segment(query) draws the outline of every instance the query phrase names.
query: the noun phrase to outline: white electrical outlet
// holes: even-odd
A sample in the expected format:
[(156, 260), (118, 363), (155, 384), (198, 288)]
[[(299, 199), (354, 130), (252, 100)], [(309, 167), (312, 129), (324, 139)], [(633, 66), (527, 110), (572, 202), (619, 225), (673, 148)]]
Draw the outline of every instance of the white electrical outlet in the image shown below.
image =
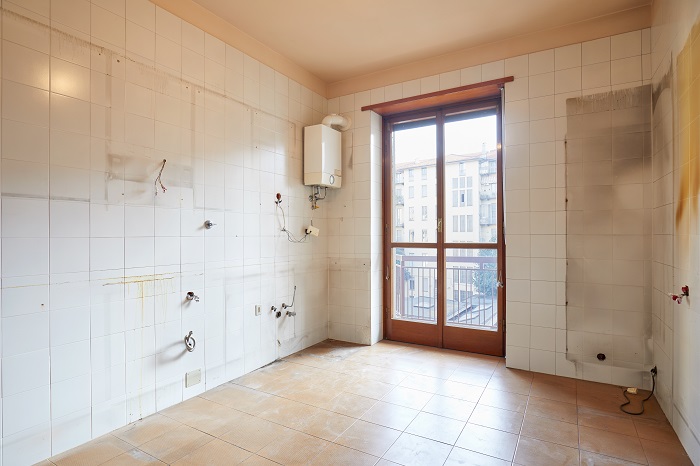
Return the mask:
[(201, 381), (201, 369), (197, 369), (197, 370), (186, 373), (185, 378), (185, 384), (186, 388), (199, 384)]
[(320, 231), (319, 229), (311, 225), (306, 228), (306, 234), (308, 234), (319, 237), (318, 236)]
[(261, 314), (261, 305), (255, 305), (255, 316), (260, 316)]

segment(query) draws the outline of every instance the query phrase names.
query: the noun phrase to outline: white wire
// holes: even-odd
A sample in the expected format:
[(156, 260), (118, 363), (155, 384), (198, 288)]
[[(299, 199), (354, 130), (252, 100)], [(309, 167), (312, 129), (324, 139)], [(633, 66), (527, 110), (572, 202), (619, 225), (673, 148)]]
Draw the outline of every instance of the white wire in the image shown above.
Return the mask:
[(286, 216), (284, 210), (281, 206), (280, 203), (276, 203), (276, 207), (282, 212), (282, 217), (283, 219), (281, 231), (286, 233), (288, 242), (300, 244), (301, 243), (305, 243), (309, 235), (307, 232), (302, 238), (298, 239), (287, 229), (286, 224)]

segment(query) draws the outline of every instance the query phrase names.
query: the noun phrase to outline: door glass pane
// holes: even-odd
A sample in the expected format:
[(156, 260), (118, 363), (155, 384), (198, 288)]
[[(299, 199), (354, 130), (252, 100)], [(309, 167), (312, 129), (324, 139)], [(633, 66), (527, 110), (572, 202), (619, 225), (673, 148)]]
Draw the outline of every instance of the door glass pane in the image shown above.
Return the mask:
[(436, 123), (434, 118), (412, 121), (394, 125), (392, 135), (392, 160), (393, 198), (393, 241), (397, 242), (436, 243), (437, 239), (436, 227), (437, 223), (436, 194), (437, 179), (436, 166)]
[(445, 217), (448, 222), (455, 219), (473, 218), (472, 228), (464, 228), (460, 225), (456, 228), (447, 224), (445, 241), (449, 243), (497, 243), (497, 174), (496, 170), (497, 150), (497, 119), (495, 110), (490, 110), (449, 115), (446, 119), (445, 128), (445, 180), (453, 179), (452, 183), (445, 183), (445, 198), (453, 200), (445, 204)]
[(392, 275), (392, 287), (393, 293), (392, 300), (393, 318), (396, 319), (430, 323), (436, 323), (437, 317), (437, 253), (435, 248), (393, 248), (392, 253), (392, 261), (394, 269)]
[(465, 326), (487, 330), (497, 330), (498, 319), (497, 254), (497, 249), (446, 249), (446, 277), (445, 281), (446, 299), (445, 324), (455, 326)]

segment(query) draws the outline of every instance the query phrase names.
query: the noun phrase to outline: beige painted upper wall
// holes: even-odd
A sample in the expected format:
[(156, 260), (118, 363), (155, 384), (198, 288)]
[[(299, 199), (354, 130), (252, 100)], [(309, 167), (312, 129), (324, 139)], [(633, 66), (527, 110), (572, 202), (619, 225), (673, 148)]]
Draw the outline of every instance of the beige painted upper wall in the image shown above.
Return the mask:
[(511, 38), (421, 60), (337, 82), (327, 83), (286, 57), (191, 0), (149, 0), (154, 3), (294, 80), (322, 96), (330, 98), (451, 71), (479, 64), (552, 48), (650, 27), (651, 23), (651, 6), (647, 5), (577, 23)]

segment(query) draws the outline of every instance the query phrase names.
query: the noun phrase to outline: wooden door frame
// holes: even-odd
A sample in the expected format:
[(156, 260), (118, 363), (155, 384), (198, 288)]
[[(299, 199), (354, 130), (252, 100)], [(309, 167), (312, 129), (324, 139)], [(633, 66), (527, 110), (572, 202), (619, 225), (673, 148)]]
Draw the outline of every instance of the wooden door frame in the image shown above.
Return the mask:
[[(503, 286), (498, 294), (499, 320), (497, 324), (502, 335), (500, 344), (491, 345), (485, 352), (501, 356), (505, 355), (506, 338), (505, 334), (506, 308), (506, 276), (504, 214), (504, 181), (503, 140), (503, 91), (502, 86), (500, 95), (466, 101), (460, 103), (384, 116), (382, 124), (383, 137), (382, 150), (382, 219), (384, 226), (383, 247), (383, 307), (383, 335), (385, 339), (392, 330), (395, 323), (400, 326), (403, 321), (392, 319), (392, 275), (393, 206), (390, 202), (393, 196), (391, 145), (391, 126), (395, 121), (435, 117), (437, 126), (436, 161), (437, 218), (442, 218), (443, 226), (443, 233), (437, 235), (437, 243), (394, 243), (393, 247), (435, 247), (437, 255), (437, 279), (442, 288), (445, 284), (445, 255), (450, 243), (445, 243), (445, 215), (444, 172), (445, 168), (444, 139), (444, 114), (451, 110), (465, 110), (491, 105), (495, 105), (497, 118), (497, 220), (496, 227), (501, 241), (497, 241), (496, 249), (498, 258), (497, 267)], [(444, 289), (437, 288), (436, 324), (423, 323), (424, 326), (435, 325), (437, 335), (426, 335), (410, 331), (408, 326), (403, 330), (411, 335), (414, 343), (430, 346), (443, 347), (443, 333), (445, 316), (443, 307), (440, 303), (444, 301)], [(472, 249), (478, 248), (480, 244), (492, 249), (493, 243), (469, 243)], [(450, 349), (465, 350), (457, 346)], [(411, 325), (419, 325), (413, 321)]]

